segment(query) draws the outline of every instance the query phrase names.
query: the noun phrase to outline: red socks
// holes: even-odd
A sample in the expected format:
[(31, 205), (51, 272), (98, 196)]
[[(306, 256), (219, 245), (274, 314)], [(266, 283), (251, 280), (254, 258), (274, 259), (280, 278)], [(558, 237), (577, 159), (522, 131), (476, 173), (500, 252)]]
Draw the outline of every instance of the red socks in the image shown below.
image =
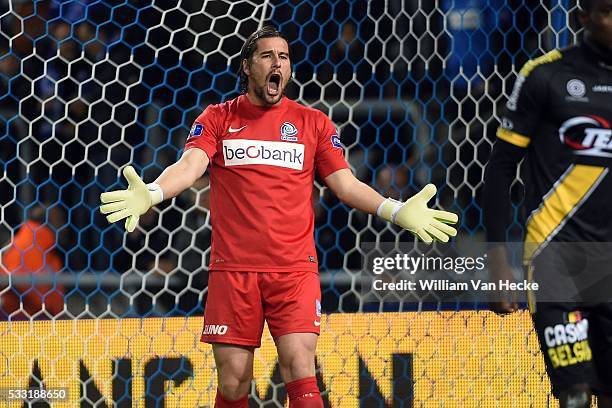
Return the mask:
[(217, 389), (214, 408), (248, 408), (248, 394), (241, 398), (237, 400), (227, 400), (221, 393), (219, 389)]
[[(317, 383), (316, 377), (313, 376), (286, 383), (286, 388), (290, 404), (290, 408), (323, 408), (323, 403)], [(232, 401), (225, 398), (217, 388), (215, 403), (215, 408), (248, 408), (248, 394), (241, 399)]]
[(286, 388), (290, 404), (290, 408), (323, 408), (323, 403), (317, 383), (316, 377), (313, 376), (286, 383)]

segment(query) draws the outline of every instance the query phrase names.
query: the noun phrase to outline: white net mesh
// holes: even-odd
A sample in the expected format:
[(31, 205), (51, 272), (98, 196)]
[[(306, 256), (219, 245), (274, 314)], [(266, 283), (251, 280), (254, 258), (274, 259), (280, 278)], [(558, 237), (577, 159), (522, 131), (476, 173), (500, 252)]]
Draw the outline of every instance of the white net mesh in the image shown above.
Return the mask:
[[(274, 24), (291, 39), (294, 80), (287, 95), (327, 113), (340, 129), (348, 160), (354, 173), (386, 196), (406, 198), (431, 181), (439, 186), (438, 205), (461, 215), (460, 241), (478, 240), (482, 229), (478, 194), (501, 107), (509, 95), (516, 74), (525, 60), (575, 40), (575, 3), (561, 0), (548, 3), (490, 0), (393, 1), (379, 2), (353, 1), (200, 1), (86, 1), (6, 2), (0, 3), (0, 159), (4, 165), (0, 181), (0, 245), (2, 252), (0, 388), (44, 384), (47, 389), (67, 388), (69, 399), (56, 405), (185, 406), (212, 406), (216, 385), (210, 348), (198, 342), (205, 296), (210, 236), (208, 182), (206, 175), (187, 192), (143, 216), (136, 232), (127, 235), (98, 215), (99, 193), (120, 187), (120, 169), (132, 163), (148, 182), (178, 158), (193, 119), (208, 105), (236, 95), (238, 54), (245, 38), (264, 23)], [(547, 406), (552, 398), (528, 315), (522, 313), (503, 320), (485, 312), (451, 310), (417, 299), (413, 308), (381, 314), (353, 313), (391, 309), (381, 303), (369, 307), (359, 289), (362, 243), (411, 241), (409, 234), (342, 205), (318, 183), (315, 200), (317, 249), (321, 265), (324, 318), (318, 356), (318, 375), (326, 404), (337, 406)], [(281, 406), (286, 400), (269, 334), (257, 355), (252, 405)]]

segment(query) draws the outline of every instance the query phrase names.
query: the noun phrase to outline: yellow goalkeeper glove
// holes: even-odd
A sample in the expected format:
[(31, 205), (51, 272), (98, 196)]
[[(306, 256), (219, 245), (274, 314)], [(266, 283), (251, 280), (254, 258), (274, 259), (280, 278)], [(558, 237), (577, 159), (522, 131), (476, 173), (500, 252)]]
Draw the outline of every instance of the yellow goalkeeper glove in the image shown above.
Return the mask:
[(158, 184), (152, 183), (146, 185), (136, 172), (132, 166), (127, 166), (123, 171), (124, 176), (128, 182), (128, 189), (102, 193), (99, 198), (103, 204), (100, 208), (101, 213), (108, 214), (107, 219), (110, 224), (126, 218), (125, 228), (128, 232), (132, 232), (137, 226), (140, 215), (146, 213), (150, 208), (163, 200), (163, 192)]
[(389, 198), (384, 201), (379, 207), (377, 211), (378, 216), (399, 226), (413, 233), (420, 239), (426, 243), (430, 243), (435, 239), (444, 242), (448, 242), (450, 236), (455, 236), (457, 233), (456, 229), (447, 224), (455, 224), (458, 220), (458, 216), (454, 213), (427, 208), (427, 203), (436, 193), (436, 187), (432, 184), (428, 184), (418, 193), (403, 203)]

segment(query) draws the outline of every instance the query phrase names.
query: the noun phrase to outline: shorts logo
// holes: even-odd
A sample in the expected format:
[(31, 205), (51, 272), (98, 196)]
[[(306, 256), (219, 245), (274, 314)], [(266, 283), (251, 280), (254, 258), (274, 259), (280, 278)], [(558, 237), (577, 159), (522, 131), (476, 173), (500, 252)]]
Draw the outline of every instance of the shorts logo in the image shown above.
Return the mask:
[(566, 318), (567, 323), (550, 326), (545, 327), (543, 333), (546, 347), (545, 351), (549, 358), (553, 368), (564, 367), (592, 360), (592, 352), (589, 345), (588, 338), (588, 320), (582, 317), (580, 312), (569, 312)]
[(316, 299), (315, 302), (315, 308), (316, 318), (314, 321), (314, 325), (318, 327), (319, 326), (321, 325), (321, 304), (319, 299)]
[(189, 136), (192, 137), (196, 137), (201, 135), (204, 127), (204, 125), (199, 123), (194, 123), (194, 124), (191, 129)]
[(578, 79), (572, 79), (568, 81), (566, 85), (566, 89), (569, 95), (574, 97), (578, 97), (579, 98), (584, 96), (586, 92), (586, 87), (583, 81), (582, 81)]
[(280, 130), (281, 136), (281, 140), (292, 142), (294, 142), (298, 141), (297, 134), (298, 134), (298, 130), (297, 129), (292, 123), (288, 122), (284, 122), (281, 127)]
[(228, 140), (223, 140), (223, 155), (226, 166), (235, 166), (259, 164), (288, 168), (302, 171), (304, 163), (304, 145), (284, 142), (276, 142), (256, 140), (240, 139), (230, 139)]
[(228, 325), (205, 325), (204, 327), (203, 334), (206, 335), (225, 335), (228, 329)]
[(567, 315), (567, 322), (570, 323), (576, 323), (582, 320), (582, 315), (580, 311), (575, 311), (573, 312), (569, 312)]
[(333, 134), (330, 138), (331, 143), (334, 148), (342, 148), (342, 145), (340, 139), (337, 134)]

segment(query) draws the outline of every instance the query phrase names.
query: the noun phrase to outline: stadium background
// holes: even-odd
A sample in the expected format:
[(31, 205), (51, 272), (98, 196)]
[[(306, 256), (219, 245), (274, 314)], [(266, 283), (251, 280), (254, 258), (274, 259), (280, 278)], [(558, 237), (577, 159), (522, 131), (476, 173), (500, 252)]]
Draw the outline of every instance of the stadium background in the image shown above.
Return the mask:
[[(431, 180), (439, 187), (438, 206), (460, 213), (461, 225), (457, 244), (483, 240), (479, 191), (501, 108), (523, 63), (555, 47), (567, 45), (577, 38), (575, 1), (426, 0), (352, 1), (155, 1), (1, 1), (0, 5), (0, 159), (4, 167), (0, 180), (0, 278), (0, 387), (41, 383), (71, 390), (67, 406), (88, 406), (103, 400), (105, 405), (137, 406), (204, 406), (212, 404), (216, 387), (210, 348), (197, 342), (205, 298), (210, 235), (207, 176), (182, 195), (144, 215), (136, 232), (126, 235), (121, 227), (109, 225), (98, 212), (99, 193), (125, 186), (119, 171), (130, 163), (149, 181), (178, 158), (193, 120), (207, 106), (236, 96), (238, 52), (246, 36), (265, 23), (275, 25), (291, 39), (294, 78), (287, 95), (327, 113), (338, 126), (349, 163), (358, 177), (388, 197), (407, 198)], [(554, 406), (528, 314), (520, 313), (503, 319), (480, 309), (484, 306), (423, 297), (408, 303), (371, 301), (358, 289), (364, 242), (411, 242), (413, 236), (342, 205), (319, 183), (312, 200), (316, 211), (316, 238), (322, 279), (324, 321), (318, 356), (318, 374), (327, 404), (335, 406)], [(277, 406), (285, 401), (269, 337), (258, 354), (252, 405)], [(508, 232), (509, 240), (521, 235), (517, 224)], [(519, 181), (513, 194), (520, 203)]]

